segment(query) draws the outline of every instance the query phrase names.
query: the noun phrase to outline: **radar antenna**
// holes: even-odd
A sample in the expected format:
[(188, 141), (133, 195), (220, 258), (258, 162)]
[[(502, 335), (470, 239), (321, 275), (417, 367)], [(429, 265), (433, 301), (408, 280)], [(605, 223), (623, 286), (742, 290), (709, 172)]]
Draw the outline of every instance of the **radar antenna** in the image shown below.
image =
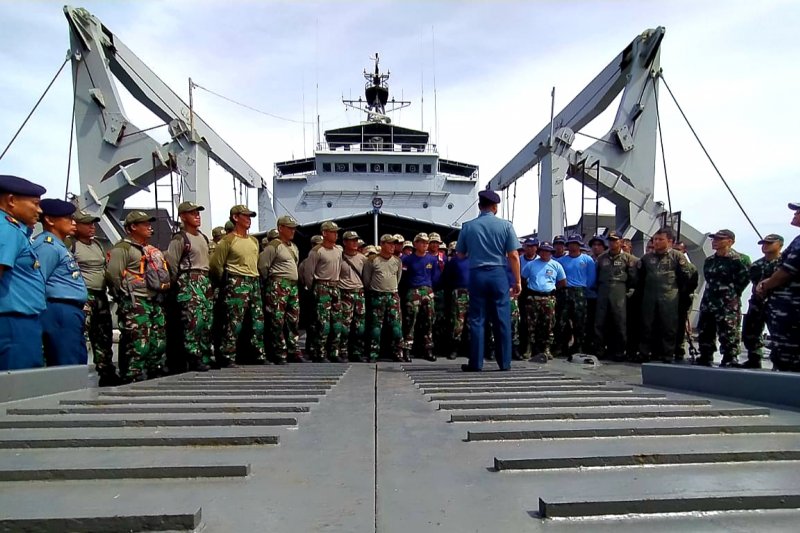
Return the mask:
[[(367, 82), (365, 86), (365, 99), (351, 100), (342, 98), (342, 102), (347, 106), (365, 112), (369, 122), (391, 123), (391, 119), (386, 114), (410, 106), (411, 102), (402, 100), (389, 99), (389, 87), (387, 82), (390, 76), (390, 71), (382, 74), (379, 67), (379, 54), (375, 53), (374, 57), (370, 57), (370, 61), (375, 61), (374, 72), (363, 71), (363, 75)], [(390, 107), (387, 111), (387, 103)]]

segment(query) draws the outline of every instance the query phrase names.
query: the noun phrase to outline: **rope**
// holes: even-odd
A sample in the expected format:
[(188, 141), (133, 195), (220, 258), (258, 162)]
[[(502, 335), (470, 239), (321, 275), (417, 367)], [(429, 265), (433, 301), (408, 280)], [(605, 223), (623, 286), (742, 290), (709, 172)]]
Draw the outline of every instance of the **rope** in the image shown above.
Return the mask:
[(746, 219), (760, 240), (762, 238), (761, 234), (758, 230), (753, 222), (726, 181), (716, 165), (688, 119), (663, 76), (661, 78), (672, 99), (706, 156), (714, 169)]
[(454, 225), (468, 212), (478, 201), (477, 197), (473, 202), (473, 203), (468, 206), (453, 222), (451, 225)]
[(260, 114), (265, 115), (280, 120), (293, 123), (302, 124), (314, 124), (314, 121), (297, 120), (284, 117), (265, 111), (256, 108), (246, 104), (237, 101), (192, 82), (193, 87), (200, 89), (229, 102)]
[(76, 104), (76, 85), (73, 78), (73, 98), (71, 118), (69, 129), (70, 133), (68, 153), (67, 172), (66, 178), (65, 193), (64, 198), (66, 202), (68, 200), (71, 169), (71, 157), (73, 149), (74, 135), (74, 128)]
[(670, 215), (673, 213), (670, 190), (670, 186), (668, 178), (666, 160), (664, 148), (663, 135), (660, 119), (658, 100), (658, 93), (655, 76), (652, 79), (654, 94), (655, 108), (657, 120), (657, 127), (662, 157), (662, 162), (666, 186), (666, 190)]
[(27, 116), (8, 144), (0, 155), (0, 160), (5, 156), (9, 149), (23, 129), (51, 87), (62, 71), (64, 67), (70, 59), (70, 55), (69, 53), (53, 78), (52, 79)]
[(511, 221), (513, 225), (515, 215), (516, 193), (517, 184), (516, 180), (514, 183), (513, 198), (513, 200), (511, 210)]

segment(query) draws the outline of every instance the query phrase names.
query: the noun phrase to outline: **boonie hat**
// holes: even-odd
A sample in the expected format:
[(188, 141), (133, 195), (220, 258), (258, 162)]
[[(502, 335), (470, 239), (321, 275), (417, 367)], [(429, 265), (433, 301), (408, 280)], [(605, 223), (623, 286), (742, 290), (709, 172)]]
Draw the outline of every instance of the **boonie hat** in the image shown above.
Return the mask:
[(403, 248), (413, 248), (413, 243), (410, 241), (404, 241), (403, 246)]
[(558, 235), (553, 238), (552, 244), (566, 244), (566, 240), (564, 236), (562, 235)]
[(190, 201), (186, 201), (181, 203), (178, 207), (178, 213), (180, 214), (195, 211), (202, 211), (206, 209), (203, 206)]
[(544, 241), (539, 245), (538, 250), (540, 252), (545, 251), (549, 252), (553, 252), (554, 250), (553, 246), (548, 242)]
[(539, 240), (536, 238), (528, 238), (523, 242), (523, 246), (539, 246)]
[(400, 234), (395, 234), (393, 235), (395, 243), (401, 243), (405, 242), (405, 238)]
[(248, 206), (239, 204), (234, 206), (230, 209), (230, 216), (238, 214), (243, 214), (248, 215), (251, 217), (256, 217), (256, 212), (252, 211)]
[(429, 242), (429, 237), (427, 233), (421, 232), (414, 237), (414, 242), (420, 241), (424, 241)]
[(395, 243), (396, 241), (396, 235), (389, 234), (385, 234), (381, 236), (380, 241), (382, 243), (390, 242)]
[(429, 242), (434, 243), (439, 243), (441, 244), (443, 242), (439, 234), (435, 232), (433, 232), (428, 235), (429, 238)]
[(606, 240), (603, 236), (599, 235), (595, 235), (588, 241), (588, 245), (591, 246), (596, 242), (597, 242), (601, 243), (604, 247), (608, 248), (606, 241)]
[(576, 243), (582, 246), (584, 244), (581, 236), (576, 234), (572, 234), (574, 235), (570, 235), (566, 241), (567, 244), (572, 243)]

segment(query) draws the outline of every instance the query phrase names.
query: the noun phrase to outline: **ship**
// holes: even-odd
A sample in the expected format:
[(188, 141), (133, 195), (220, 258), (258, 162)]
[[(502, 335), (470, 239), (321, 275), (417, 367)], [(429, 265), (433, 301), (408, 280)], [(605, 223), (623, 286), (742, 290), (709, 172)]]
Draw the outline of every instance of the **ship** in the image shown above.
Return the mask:
[(291, 215), (298, 221), (299, 246), (307, 246), (308, 238), (317, 233), (322, 222), (333, 220), (344, 230), (356, 231), (365, 242), (377, 244), (381, 234), (400, 234), (410, 241), (418, 232), (438, 232), (446, 243), (456, 240), (462, 223), (476, 216), (479, 175), (478, 165), (442, 158), (428, 132), (395, 124), (389, 114), (410, 105), (409, 101), (390, 98), (389, 71), (381, 73), (378, 53), (373, 57), (374, 71), (364, 70), (364, 97), (357, 100), (342, 100), (345, 105), (364, 113), (364, 119), (357, 124), (327, 130), (316, 146), (312, 157), (282, 161), (274, 165), (272, 197), (259, 195), (259, 214)]

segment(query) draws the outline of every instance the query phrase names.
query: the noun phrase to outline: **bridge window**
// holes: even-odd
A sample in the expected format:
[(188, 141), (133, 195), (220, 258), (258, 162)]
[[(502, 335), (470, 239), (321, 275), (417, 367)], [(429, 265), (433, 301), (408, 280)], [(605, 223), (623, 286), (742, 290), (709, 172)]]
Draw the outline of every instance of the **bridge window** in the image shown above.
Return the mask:
[(406, 173), (419, 173), (419, 165), (417, 164), (406, 164)]
[(322, 171), (325, 172), (331, 172), (331, 163), (327, 162), (323, 162), (325, 163), (322, 163)]
[(388, 166), (388, 172), (391, 173), (401, 173), (402, 171), (402, 164), (400, 163), (389, 163)]
[(385, 172), (385, 168), (383, 163), (371, 163), (370, 166), (370, 171), (374, 173), (381, 173)]
[(356, 173), (366, 173), (367, 171), (367, 163), (353, 163), (353, 172)]
[(335, 172), (349, 172), (349, 163), (335, 163)]
[(432, 165), (430, 164), (423, 164), (422, 167), (422, 173), (425, 174), (431, 174), (432, 172)]

